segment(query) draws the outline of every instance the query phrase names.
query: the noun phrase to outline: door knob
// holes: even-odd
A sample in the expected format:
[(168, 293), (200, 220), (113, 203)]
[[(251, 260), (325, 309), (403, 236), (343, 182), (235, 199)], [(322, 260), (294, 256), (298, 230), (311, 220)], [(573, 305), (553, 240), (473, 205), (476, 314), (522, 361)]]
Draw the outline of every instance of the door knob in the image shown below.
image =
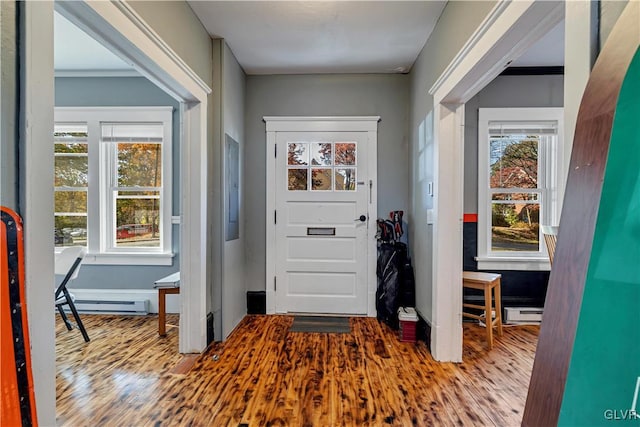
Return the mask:
[(356, 218), (355, 221), (359, 221), (364, 222), (368, 219), (367, 218), (365, 215), (360, 215), (359, 218)]

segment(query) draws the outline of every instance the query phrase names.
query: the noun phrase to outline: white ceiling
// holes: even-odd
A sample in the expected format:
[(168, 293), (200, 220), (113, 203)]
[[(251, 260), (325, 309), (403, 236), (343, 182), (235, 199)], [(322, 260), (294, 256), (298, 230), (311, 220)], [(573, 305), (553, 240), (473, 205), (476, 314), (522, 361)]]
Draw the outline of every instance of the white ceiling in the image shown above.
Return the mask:
[(133, 67), (125, 62), (106, 48), (85, 33), (57, 12), (54, 15), (54, 69), (58, 72), (101, 72), (128, 71), (133, 70)]
[[(247, 74), (355, 73), (401, 73), (409, 71), (434, 26), (446, 2), (437, 1), (188, 1), (212, 36), (224, 38)], [(55, 17), (55, 38), (54, 63), (57, 75), (80, 73), (97, 75), (121, 73), (125, 75), (135, 73), (133, 68), (56, 12)], [(555, 66), (564, 64), (564, 26), (562, 21), (518, 60), (513, 61), (512, 66)]]
[(525, 54), (511, 63), (512, 67), (564, 66), (564, 20), (562, 20), (543, 37), (532, 46), (528, 50)]
[(401, 73), (409, 70), (434, 27), (445, 5), (443, 1), (196, 1), (188, 1), (192, 8), (212, 37), (224, 38), (247, 74), (367, 73)]

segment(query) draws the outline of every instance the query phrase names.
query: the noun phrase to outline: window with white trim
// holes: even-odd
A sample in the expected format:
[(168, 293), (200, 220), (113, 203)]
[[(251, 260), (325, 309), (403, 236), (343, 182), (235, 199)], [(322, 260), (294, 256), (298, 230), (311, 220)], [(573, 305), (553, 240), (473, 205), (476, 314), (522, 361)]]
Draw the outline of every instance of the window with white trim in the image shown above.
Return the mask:
[(56, 107), (55, 112), (54, 141), (55, 171), (55, 231), (55, 247), (59, 251), (63, 246), (80, 245), (87, 247), (87, 262), (106, 264), (171, 264), (171, 253), (172, 107)]
[(562, 148), (563, 108), (480, 108), (479, 112), (478, 159), (478, 269), (518, 270), (523, 269), (537, 270), (548, 269), (548, 259), (544, 242), (541, 236), (540, 225), (554, 225), (558, 223), (560, 204), (560, 180), (562, 176)]

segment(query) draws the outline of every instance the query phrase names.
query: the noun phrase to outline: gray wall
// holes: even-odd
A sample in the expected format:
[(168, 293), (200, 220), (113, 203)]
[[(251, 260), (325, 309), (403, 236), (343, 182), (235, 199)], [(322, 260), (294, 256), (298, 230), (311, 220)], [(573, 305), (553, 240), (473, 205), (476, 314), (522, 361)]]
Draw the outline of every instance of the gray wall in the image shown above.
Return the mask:
[(545, 75), (541, 76), (499, 76), (465, 104), (464, 165), (464, 213), (478, 213), (478, 190), (477, 186), (478, 178), (478, 108), (538, 107), (562, 107), (564, 90), (563, 86), (564, 76), (560, 75)]
[(17, 157), (16, 149), (17, 145), (16, 123), (17, 95), (16, 32), (15, 3), (10, 1), (1, 1), (0, 6), (0, 118), (0, 205), (9, 207), (15, 210), (18, 208), (17, 204), (18, 184)]
[[(226, 338), (240, 321), (246, 313), (246, 291), (244, 274), (245, 268), (245, 241), (243, 190), (243, 161), (245, 141), (245, 110), (246, 88), (246, 76), (229, 47), (224, 42), (223, 57), (223, 85), (222, 83), (224, 133), (238, 142), (240, 151), (239, 162), (240, 181), (239, 186), (239, 239), (224, 241), (223, 266), (222, 311), (222, 337)], [(225, 198), (224, 211), (225, 219), (229, 213), (229, 205)], [(224, 181), (224, 186), (228, 185), (226, 175)], [(223, 171), (227, 170), (225, 163)], [(227, 161), (226, 154), (223, 161)]]
[(212, 83), (213, 87), (219, 89), (212, 92), (210, 108), (211, 112), (209, 127), (212, 138), (207, 150), (208, 162), (210, 166), (207, 177), (208, 193), (207, 201), (208, 221), (207, 225), (208, 241), (211, 242), (208, 263), (210, 267), (207, 282), (207, 301), (208, 313), (213, 313), (214, 325), (214, 334), (215, 340), (220, 340), (222, 336), (222, 298), (223, 276), (224, 230), (224, 196), (223, 181), (224, 169), (223, 158), (224, 128), (222, 120), (223, 102), (222, 90), (223, 86), (223, 66), (224, 40), (216, 39), (212, 41), (212, 56), (213, 60)]
[(211, 54), (212, 40), (200, 21), (186, 1), (172, 1), (162, 0), (158, 1), (140, 0), (133, 0), (127, 2), (154, 30), (161, 38), (165, 42), (174, 50), (205, 83), (211, 87), (212, 71), (212, 65), (213, 59)]
[[(410, 73), (410, 121), (409, 126), (410, 144), (409, 153), (411, 209), (408, 220), (411, 225), (409, 240), (416, 277), (416, 307), (422, 316), (431, 323), (432, 317), (432, 264), (433, 226), (427, 224), (427, 209), (432, 209), (433, 199), (426, 194), (427, 184), (431, 178), (434, 167), (432, 155), (433, 141), (429, 139), (433, 128), (433, 99), (427, 92), (433, 84), (495, 5), (496, 1), (456, 1), (448, 2), (437, 24), (418, 57)], [(420, 155), (423, 150), (427, 154)]]
[(244, 179), (245, 187), (245, 233), (248, 237), (245, 254), (246, 269), (245, 280), (248, 290), (265, 290), (265, 224), (266, 194), (266, 144), (264, 116), (355, 116), (380, 115), (381, 120), (378, 126), (378, 216), (386, 216), (390, 210), (407, 210), (409, 205), (408, 180), (408, 136), (407, 132), (409, 99), (408, 88), (409, 79), (407, 75), (350, 74), (346, 75), (297, 75), (247, 76), (245, 167)]
[[(213, 178), (218, 172), (220, 161), (220, 153), (215, 145), (215, 134), (220, 128), (216, 126), (215, 108), (220, 104), (215, 104), (215, 99), (219, 94), (218, 85), (213, 84), (214, 74), (213, 70), (214, 58), (212, 54), (213, 42), (210, 36), (186, 1), (164, 1), (132, 0), (127, 2), (153, 29), (161, 38), (204, 82), (207, 86), (213, 89), (207, 100), (207, 141), (208, 145), (207, 158), (207, 176), (212, 179), (208, 182), (207, 195), (207, 205), (208, 215), (211, 220), (208, 225), (207, 236), (208, 259), (203, 259), (199, 261), (206, 264), (206, 308), (208, 313), (213, 310), (213, 289), (221, 280), (221, 245), (218, 238), (214, 220), (218, 219), (221, 215), (220, 208), (217, 203), (221, 189), (219, 180)], [(178, 266), (176, 258), (174, 265)]]
[[(174, 215), (179, 215), (180, 186), (179, 173), (180, 157), (180, 148), (179, 144), (180, 124), (179, 103), (145, 78), (141, 77), (78, 78), (57, 77), (55, 81), (55, 106), (174, 106), (172, 129), (173, 133), (173, 191), (172, 210)], [(72, 284), (73, 288), (116, 289), (140, 289), (153, 288), (153, 281), (179, 270), (179, 225), (172, 225), (172, 245), (175, 255), (172, 266), (119, 266), (83, 265), (78, 277)]]

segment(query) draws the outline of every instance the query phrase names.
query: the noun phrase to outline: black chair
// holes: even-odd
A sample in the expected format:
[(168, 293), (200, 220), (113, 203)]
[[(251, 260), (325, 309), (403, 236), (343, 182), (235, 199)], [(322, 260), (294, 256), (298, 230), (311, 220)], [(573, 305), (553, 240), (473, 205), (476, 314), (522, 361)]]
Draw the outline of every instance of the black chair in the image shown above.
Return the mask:
[(65, 248), (62, 252), (55, 257), (55, 276), (63, 277), (55, 292), (55, 305), (65, 323), (68, 330), (72, 330), (73, 326), (67, 317), (63, 307), (64, 305), (68, 305), (73, 315), (78, 327), (82, 334), (85, 341), (89, 343), (90, 339), (81, 320), (74, 303), (75, 299), (74, 295), (68, 291), (67, 286), (69, 282), (77, 277), (79, 272), (80, 267), (86, 251), (83, 247), (74, 246)]

